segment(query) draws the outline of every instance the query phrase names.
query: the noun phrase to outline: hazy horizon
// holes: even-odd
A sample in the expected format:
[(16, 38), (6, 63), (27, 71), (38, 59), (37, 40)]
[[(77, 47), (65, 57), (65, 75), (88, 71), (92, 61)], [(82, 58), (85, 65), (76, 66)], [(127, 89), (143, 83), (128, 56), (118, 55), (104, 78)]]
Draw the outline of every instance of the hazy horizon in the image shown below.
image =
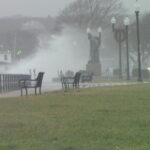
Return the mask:
[[(55, 16), (59, 15), (60, 11), (67, 5), (74, 0), (54, 0), (56, 1), (48, 0), (37, 0), (39, 1), (33, 0), (25, 0), (27, 1), (21, 0), (12, 0), (14, 1), (6, 0), (0, 0), (1, 4), (0, 6), (1, 14), (0, 12), (0, 17), (6, 17), (20, 15), (26, 16), (41, 17), (46, 17), (50, 15), (51, 16)], [(149, 9), (150, 3), (150, 1), (148, 0), (143, 0), (141, 1), (139, 0), (141, 7), (141, 13), (148, 12), (150, 12), (150, 7)], [(129, 9), (130, 14), (134, 13), (134, 6), (135, 0), (122, 0), (125, 5), (126, 8)]]

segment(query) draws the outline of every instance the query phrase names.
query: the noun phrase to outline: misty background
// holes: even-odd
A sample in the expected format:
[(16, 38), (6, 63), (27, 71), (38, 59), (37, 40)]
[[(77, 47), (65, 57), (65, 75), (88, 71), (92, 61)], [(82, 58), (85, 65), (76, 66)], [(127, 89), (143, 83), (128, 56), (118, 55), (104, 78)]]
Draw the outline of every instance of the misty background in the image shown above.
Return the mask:
[[(84, 0), (57, 0), (53, 1), (49, 0), (30, 0), (22, 1), (24, 0), (3, 1), (1, 0), (0, 11), (1, 9), (0, 20), (0, 52), (10, 50), (12, 55), (12, 63), (6, 67), (6, 72), (13, 73), (29, 73), (29, 69), (36, 69), (37, 72), (42, 71), (46, 72), (46, 79), (52, 80), (50, 79), (57, 76), (59, 70), (65, 71), (70, 70), (76, 71), (85, 70), (89, 58), (89, 42), (87, 37), (86, 28), (90, 26), (94, 35), (98, 35), (97, 30), (100, 25), (103, 29), (102, 34), (102, 44), (100, 48), (100, 58), (102, 65), (102, 71), (104, 72), (109, 67), (116, 69), (118, 68), (118, 45), (115, 40), (112, 32), (110, 20), (114, 15), (117, 19), (117, 27), (123, 26), (123, 20), (127, 15), (130, 19), (131, 24), (129, 28), (130, 54), (130, 59), (131, 69), (135, 68), (137, 67), (136, 56), (137, 58), (136, 49), (136, 27), (134, 9), (135, 0)], [(140, 25), (141, 33), (142, 63), (145, 68), (149, 66), (150, 47), (149, 32), (150, 16), (149, 7), (150, 1), (146, 0), (139, 1), (141, 5)], [(126, 59), (125, 43), (123, 43), (123, 67), (125, 72), (126, 66), (125, 58)], [(22, 53), (19, 53), (20, 49)]]
[[(51, 16), (55, 16), (59, 15), (64, 8), (66, 6), (76, 0), (54, 0), (56, 1), (50, 0), (37, 0), (39, 1), (33, 0), (25, 0), (27, 1), (21, 0), (12, 0), (14, 1), (6, 0), (0, 0), (0, 8), (1, 12), (0, 17), (4, 17), (9, 16), (19, 15), (39, 17), (45, 17), (49, 15)], [(122, 0), (122, 1), (125, 6), (129, 11), (131, 14), (134, 10), (134, 6), (135, 0)], [(149, 7), (150, 5), (150, 1), (148, 0), (139, 0), (139, 4), (140, 2), (142, 12), (146, 12), (150, 11)]]

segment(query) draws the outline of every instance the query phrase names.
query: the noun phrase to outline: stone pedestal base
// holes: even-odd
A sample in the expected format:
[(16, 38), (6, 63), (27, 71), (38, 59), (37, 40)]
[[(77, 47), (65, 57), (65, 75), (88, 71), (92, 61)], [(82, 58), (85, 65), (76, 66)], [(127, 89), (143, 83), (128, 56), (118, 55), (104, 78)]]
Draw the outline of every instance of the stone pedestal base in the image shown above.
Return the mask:
[(92, 72), (94, 76), (100, 76), (101, 74), (101, 64), (99, 63), (88, 63), (86, 66), (86, 71), (91, 73)]

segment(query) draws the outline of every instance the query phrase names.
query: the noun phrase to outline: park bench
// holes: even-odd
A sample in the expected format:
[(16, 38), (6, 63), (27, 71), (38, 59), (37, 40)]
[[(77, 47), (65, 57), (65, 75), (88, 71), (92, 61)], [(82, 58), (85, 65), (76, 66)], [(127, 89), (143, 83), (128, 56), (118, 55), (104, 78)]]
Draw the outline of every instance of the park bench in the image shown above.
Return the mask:
[(81, 77), (81, 81), (82, 83), (87, 82), (91, 82), (93, 78), (93, 74), (83, 74)]
[(75, 88), (79, 88), (80, 79), (81, 73), (80, 72), (76, 72), (75, 76), (73, 77), (66, 77), (62, 76), (61, 81), (63, 90), (65, 87), (65, 89), (72, 88), (70, 87)]
[(39, 92), (41, 95), (41, 89), (42, 83), (44, 72), (39, 72), (37, 78), (35, 79), (23, 79), (19, 80), (19, 85), (21, 89), (21, 97), (23, 94), (23, 89), (25, 89), (26, 93), (26, 97), (28, 94), (28, 88), (34, 88), (35, 90), (35, 96), (37, 93), (37, 88), (39, 88)]

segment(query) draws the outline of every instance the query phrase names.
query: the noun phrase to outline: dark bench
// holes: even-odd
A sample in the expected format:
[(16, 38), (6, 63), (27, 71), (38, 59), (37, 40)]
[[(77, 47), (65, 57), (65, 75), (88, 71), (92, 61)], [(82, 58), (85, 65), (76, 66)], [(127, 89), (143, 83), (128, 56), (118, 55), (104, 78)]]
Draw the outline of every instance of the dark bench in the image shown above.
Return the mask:
[(83, 75), (81, 76), (81, 80), (83, 83), (86, 82), (91, 82), (93, 78), (93, 75), (91, 74), (87, 74), (89, 75)]
[(27, 90), (26, 91), (26, 97), (28, 94), (28, 88), (35, 88), (35, 96), (37, 93), (37, 88), (39, 88), (39, 92), (41, 95), (41, 89), (42, 83), (44, 72), (39, 72), (37, 78), (33, 80), (31, 79), (22, 79), (19, 81), (19, 85), (21, 89), (21, 97), (23, 94), (23, 89)]
[(72, 87), (73, 88), (79, 88), (80, 79), (81, 73), (80, 72), (76, 72), (75, 76), (73, 77), (64, 77), (64, 76), (61, 78), (62, 88), (66, 88), (65, 89)]

